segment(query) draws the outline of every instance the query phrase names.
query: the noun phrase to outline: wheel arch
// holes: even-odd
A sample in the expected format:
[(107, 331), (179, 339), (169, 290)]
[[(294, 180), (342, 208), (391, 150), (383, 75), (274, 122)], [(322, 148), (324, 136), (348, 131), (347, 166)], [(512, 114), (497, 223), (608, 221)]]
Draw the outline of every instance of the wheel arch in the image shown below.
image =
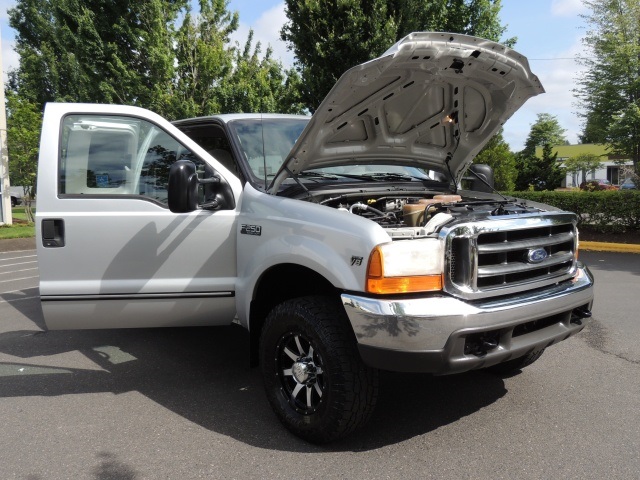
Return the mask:
[(258, 349), (261, 332), (267, 315), (275, 306), (289, 299), (312, 295), (338, 296), (340, 290), (322, 275), (312, 269), (298, 264), (287, 263), (273, 266), (263, 273), (256, 283), (253, 298), (250, 303), (249, 320), (250, 348), (250, 362), (253, 367), (258, 366)]

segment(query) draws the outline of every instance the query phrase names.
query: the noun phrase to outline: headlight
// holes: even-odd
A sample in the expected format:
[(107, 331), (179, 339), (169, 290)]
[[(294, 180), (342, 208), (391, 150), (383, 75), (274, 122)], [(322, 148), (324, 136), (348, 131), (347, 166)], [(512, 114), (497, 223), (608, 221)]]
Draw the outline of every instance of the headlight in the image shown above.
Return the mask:
[(376, 246), (370, 254), (367, 270), (367, 282), (366, 289), (368, 293), (383, 294), (411, 293), (442, 290), (443, 281), (442, 279), (444, 254), (442, 241), (433, 238), (428, 239), (397, 241)]

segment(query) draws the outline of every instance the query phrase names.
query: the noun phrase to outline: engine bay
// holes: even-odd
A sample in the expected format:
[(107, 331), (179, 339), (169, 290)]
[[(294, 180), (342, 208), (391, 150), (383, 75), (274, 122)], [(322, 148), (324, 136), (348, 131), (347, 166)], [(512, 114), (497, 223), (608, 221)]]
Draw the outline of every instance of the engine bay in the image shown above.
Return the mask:
[(505, 198), (485, 199), (454, 194), (430, 193), (409, 195), (405, 192), (394, 194), (389, 192), (379, 196), (358, 192), (353, 192), (321, 199), (313, 198), (320, 204), (363, 217), (375, 222), (389, 231), (392, 236), (427, 236), (437, 233), (442, 226), (456, 220), (462, 221), (477, 220), (499, 216), (523, 215), (542, 212), (539, 208), (528, 205), (523, 201)]

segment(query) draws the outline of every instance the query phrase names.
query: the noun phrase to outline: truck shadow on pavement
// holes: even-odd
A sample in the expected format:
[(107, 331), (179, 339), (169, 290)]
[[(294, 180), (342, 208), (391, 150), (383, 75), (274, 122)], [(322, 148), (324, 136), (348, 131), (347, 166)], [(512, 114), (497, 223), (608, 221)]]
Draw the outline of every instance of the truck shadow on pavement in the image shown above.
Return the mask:
[[(49, 331), (23, 330), (0, 333), (0, 353), (26, 361), (0, 362), (0, 397), (47, 396), (108, 392), (115, 394), (136, 391), (199, 426), (261, 448), (298, 452), (339, 451), (365, 451), (400, 442), (418, 435), (426, 434), (480, 410), (503, 396), (506, 392), (503, 380), (490, 374), (478, 372), (448, 377), (433, 377), (429, 375), (381, 373), (381, 396), (371, 422), (360, 432), (337, 443), (321, 447), (309, 444), (293, 436), (281, 426), (267, 403), (259, 370), (248, 367), (248, 333), (238, 325), (226, 327), (74, 331)], [(64, 367), (71, 362), (64, 353), (79, 351), (95, 364), (89, 369)]]

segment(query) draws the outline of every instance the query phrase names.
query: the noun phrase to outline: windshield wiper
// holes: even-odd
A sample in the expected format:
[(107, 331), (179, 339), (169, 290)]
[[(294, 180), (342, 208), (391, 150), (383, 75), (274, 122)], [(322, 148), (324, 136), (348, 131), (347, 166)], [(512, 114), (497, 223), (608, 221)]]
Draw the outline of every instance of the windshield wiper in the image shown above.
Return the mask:
[(409, 180), (430, 181), (431, 179), (427, 177), (419, 177), (408, 174), (404, 174), (389, 172), (379, 172), (360, 174), (338, 173), (328, 173), (308, 170), (299, 173), (298, 176), (307, 177), (315, 177), (332, 179), (336, 179), (340, 177), (361, 180), (365, 181), (370, 180), (377, 181), (396, 180), (411, 181)]
[(310, 178), (311, 177), (327, 178), (332, 179), (336, 179), (340, 176), (344, 176), (343, 175), (320, 172), (310, 171), (302, 171), (297, 174), (297, 176)]
[(390, 172), (376, 172), (362, 175), (363, 177), (381, 181), (386, 180), (412, 180), (427, 181), (432, 179), (426, 177), (422, 177), (414, 176), (409, 174), (405, 174)]

